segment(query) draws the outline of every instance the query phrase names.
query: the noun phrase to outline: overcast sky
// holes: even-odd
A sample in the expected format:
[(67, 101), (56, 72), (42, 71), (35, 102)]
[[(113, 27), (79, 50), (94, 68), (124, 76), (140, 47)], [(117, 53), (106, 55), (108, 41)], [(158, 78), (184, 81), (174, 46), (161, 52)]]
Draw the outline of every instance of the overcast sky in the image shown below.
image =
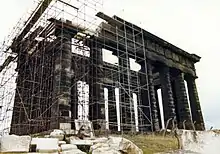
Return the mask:
[[(220, 84), (219, 81), (220, 75), (219, 71), (220, 63), (220, 51), (219, 53), (220, 45), (219, 41), (220, 33), (220, 0), (105, 0), (104, 7), (105, 13), (111, 15), (115, 14), (140, 26), (150, 32), (183, 49), (188, 52), (197, 54), (202, 57), (201, 62), (196, 65), (197, 73), (198, 77), (197, 84), (201, 105), (206, 123), (208, 127), (212, 126), (220, 128), (220, 93), (219, 88)], [(17, 22), (20, 17), (27, 11), (29, 6), (33, 4), (33, 0), (0, 0), (0, 17), (1, 21), (0, 28), (0, 41), (3, 41), (4, 37), (7, 37), (9, 32)]]

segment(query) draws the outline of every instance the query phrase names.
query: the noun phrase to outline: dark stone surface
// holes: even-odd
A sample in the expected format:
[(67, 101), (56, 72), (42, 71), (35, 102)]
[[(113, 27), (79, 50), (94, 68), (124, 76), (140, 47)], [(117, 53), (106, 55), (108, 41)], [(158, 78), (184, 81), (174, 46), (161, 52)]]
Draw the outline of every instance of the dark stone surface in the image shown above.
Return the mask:
[[(103, 83), (104, 73), (103, 68), (102, 49), (98, 46), (97, 42), (94, 41), (90, 47), (90, 74), (90, 81), (89, 85), (90, 101), (91, 105), (89, 107), (90, 120), (99, 121), (99, 120), (103, 121), (105, 118), (104, 96), (104, 88)], [(97, 123), (96, 123), (95, 125), (101, 125)]]
[(184, 78), (184, 74), (180, 72), (179, 72), (174, 82), (175, 86), (175, 90), (176, 98), (177, 102), (176, 102), (178, 118), (178, 128), (184, 129), (183, 128), (183, 121), (185, 124), (186, 129), (193, 129), (189, 106), (187, 95), (187, 92), (185, 87)]
[(160, 127), (159, 124), (158, 111), (159, 113), (158, 108), (159, 103), (158, 105), (157, 102), (155, 95), (155, 91), (153, 81), (152, 68), (152, 64), (149, 62), (148, 61), (147, 67), (147, 71), (149, 83), (148, 82), (149, 86), (149, 93), (151, 105), (152, 118), (153, 122), (154, 128), (155, 131), (159, 131)]
[(119, 64), (118, 68), (120, 73), (119, 74), (119, 82), (120, 84), (118, 85), (119, 91), (120, 108), (121, 112), (120, 111), (121, 117), (121, 123), (128, 124), (132, 125), (129, 127), (125, 126), (122, 126), (122, 130), (125, 131), (131, 131), (132, 128), (130, 127), (135, 125), (134, 122), (134, 116), (135, 115), (131, 114), (135, 112), (129, 107), (134, 104), (133, 103), (132, 98), (133, 98), (130, 87), (130, 73), (129, 68), (130, 70), (130, 64), (128, 54), (126, 51), (125, 53), (117, 52), (118, 56)]
[[(168, 67), (164, 66), (160, 66), (159, 72), (160, 74), (161, 88), (162, 94), (162, 98), (164, 114), (164, 117), (165, 127), (168, 121), (168, 120), (172, 118), (172, 119), (176, 117), (175, 107), (174, 102), (173, 96), (171, 83), (170, 78), (170, 71)], [(171, 124), (173, 123), (169, 122), (169, 124), (168, 128), (172, 128)]]
[(71, 67), (72, 59), (71, 42), (71, 36), (67, 34), (64, 34), (64, 36), (60, 36), (60, 38), (62, 42), (61, 48), (57, 48), (55, 55), (54, 83), (55, 87), (54, 86), (55, 94), (55, 103), (52, 105), (51, 110), (51, 120), (50, 127), (51, 129), (55, 129), (60, 127), (60, 123), (70, 123), (71, 121), (71, 114), (70, 116), (71, 108), (71, 87), (72, 77), (73, 71)]
[[(186, 52), (145, 31), (132, 24), (124, 21), (130, 25), (119, 27), (120, 32), (116, 35), (116, 27), (107, 23), (101, 23), (104, 25), (98, 36), (93, 36), (89, 39), (83, 40), (84, 44), (90, 47), (90, 57), (75, 55), (71, 52), (71, 39), (77, 33), (78, 29), (74, 29), (74, 25), (66, 27), (67, 24), (58, 25), (55, 33), (58, 39), (50, 44), (49, 43), (41, 42), (35, 55), (29, 55), (25, 52), (21, 54), (19, 51), (24, 51), (22, 47), (18, 49), (18, 65), (17, 89), (15, 99), (15, 104), (12, 121), (12, 133), (20, 134), (36, 132), (55, 128), (59, 128), (59, 122), (69, 123), (77, 118), (78, 93), (76, 85), (77, 81), (83, 81), (89, 84), (89, 117), (91, 121), (105, 120), (104, 105), (104, 87), (110, 86), (109, 93), (110, 98), (114, 93), (114, 88), (118, 87), (120, 91), (121, 117), (121, 122), (129, 125), (123, 126), (123, 129), (130, 131), (135, 124), (132, 96), (132, 93), (137, 94), (139, 106), (138, 111), (144, 111), (145, 116), (139, 112), (139, 124), (143, 127), (139, 130), (149, 131), (149, 125), (151, 128), (153, 123), (154, 130), (159, 130), (161, 126), (158, 98), (156, 91), (157, 87), (161, 87), (164, 112), (165, 125), (169, 118), (175, 118), (177, 113), (177, 121), (178, 119), (180, 128), (184, 119), (190, 121), (189, 107), (187, 103), (186, 91), (182, 73), (189, 75), (186, 77), (188, 88), (193, 121), (196, 121), (196, 129), (200, 130), (204, 130), (204, 123), (202, 115), (195, 82), (196, 75), (194, 63), (199, 61), (200, 57)], [(119, 66), (115, 66), (103, 62), (102, 55), (102, 48), (111, 50), (115, 55), (119, 57)], [(129, 58), (132, 58), (139, 62), (144, 61), (141, 71), (137, 72), (130, 70)], [(112, 122), (116, 124), (115, 115), (115, 98), (112, 98), (111, 102), (108, 103), (112, 105)], [(171, 70), (175, 69), (182, 72), (175, 80)], [(154, 78), (153, 75), (159, 72), (159, 76)], [(40, 114), (49, 108), (49, 110), (42, 115)], [(191, 129), (190, 125), (187, 124), (187, 128)], [(27, 127), (27, 132), (22, 131)], [(35, 122), (29, 119), (37, 119)], [(21, 102), (25, 102), (23, 107)], [(21, 43), (24, 47), (25, 42)], [(27, 111), (25, 114), (24, 106)], [(40, 115), (42, 119), (38, 120)], [(30, 116), (28, 120), (27, 114)]]
[(202, 112), (200, 105), (200, 103), (199, 99), (196, 85), (195, 80), (195, 78), (190, 75), (187, 75), (186, 78), (188, 89), (189, 98), (190, 102), (192, 118), (193, 122), (197, 122), (195, 124), (195, 129), (198, 130), (205, 130), (204, 122)]

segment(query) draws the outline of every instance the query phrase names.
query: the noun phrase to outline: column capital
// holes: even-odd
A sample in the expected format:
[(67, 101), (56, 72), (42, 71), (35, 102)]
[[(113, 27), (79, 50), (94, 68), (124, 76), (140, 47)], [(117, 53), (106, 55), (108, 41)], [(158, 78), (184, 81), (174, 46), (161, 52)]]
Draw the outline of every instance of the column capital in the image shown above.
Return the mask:
[(192, 74), (185, 73), (184, 76), (185, 80), (188, 81), (193, 80), (195, 80), (199, 77), (195, 76), (191, 75)]

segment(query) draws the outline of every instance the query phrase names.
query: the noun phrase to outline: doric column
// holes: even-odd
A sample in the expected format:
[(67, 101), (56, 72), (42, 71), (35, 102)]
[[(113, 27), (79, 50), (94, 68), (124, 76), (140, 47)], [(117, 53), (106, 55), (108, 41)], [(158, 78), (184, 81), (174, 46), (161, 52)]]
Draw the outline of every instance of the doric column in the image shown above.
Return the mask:
[(89, 91), (90, 95), (90, 112), (89, 110), (90, 119), (94, 121), (94, 125), (96, 120), (98, 125), (96, 125), (95, 124), (94, 129), (98, 129), (95, 127), (101, 124), (98, 122), (103, 122), (104, 119), (105, 121), (105, 115), (104, 98), (104, 94), (103, 79), (104, 75), (103, 68), (103, 64), (102, 49), (95, 40), (92, 43), (91, 41), (90, 50), (90, 58), (91, 62), (90, 77)]
[(75, 58), (77, 57), (73, 56), (72, 55), (73, 60), (72, 65), (72, 70), (74, 70), (74, 73), (72, 79), (71, 95), (71, 120), (72, 128), (75, 128), (75, 120), (78, 119), (78, 103), (79, 99), (78, 94), (78, 89), (76, 73), (78, 73), (77, 70), (77, 66), (74, 61), (75, 61)]
[(60, 34), (60, 43), (57, 47), (57, 49), (55, 55), (55, 66), (54, 71), (55, 99), (56, 103), (53, 104), (51, 108), (51, 129), (58, 128), (60, 128), (63, 123), (64, 123), (66, 127), (68, 123), (70, 127), (71, 117), (71, 107), (70, 103), (71, 99), (71, 85), (72, 73), (73, 73), (71, 65), (72, 60), (71, 43), (71, 37), (70, 35), (66, 33), (63, 34)]
[[(170, 78), (170, 72), (169, 67), (163, 66), (162, 67), (159, 71), (160, 75), (161, 88), (162, 92), (163, 107), (164, 113), (164, 117), (165, 127), (168, 121), (168, 120), (172, 118), (172, 119), (176, 117), (174, 102), (173, 96), (171, 83)], [(168, 128), (169, 128), (173, 127), (171, 126), (172, 122), (170, 120)]]
[(154, 131), (158, 131), (160, 129), (158, 115), (158, 106), (156, 98), (155, 89), (153, 82), (152, 65), (150, 61), (139, 62), (140, 66), (141, 64), (141, 69), (139, 75), (140, 76), (141, 98), (142, 102), (141, 100), (143, 106), (150, 106), (151, 108), (151, 115), (149, 109), (145, 107), (143, 107), (143, 111), (146, 116), (152, 116), (153, 129)]
[(197, 90), (195, 81), (195, 77), (191, 76), (192, 75), (187, 75), (186, 78), (188, 89), (188, 91), (190, 103), (192, 118), (193, 122), (197, 122), (195, 124), (195, 129), (198, 130), (205, 130), (204, 122), (202, 113), (200, 105), (200, 103)]
[(152, 118), (153, 122), (154, 128), (155, 131), (159, 131), (160, 127), (159, 125), (158, 110), (158, 106), (156, 106), (160, 104), (157, 104), (157, 100), (156, 99), (154, 86), (153, 81), (152, 66), (153, 65), (149, 62), (148, 62), (147, 66), (148, 82), (149, 80), (148, 84), (149, 94), (151, 105)]
[[(140, 100), (141, 104), (140, 108), (144, 115), (145, 114), (147, 116), (151, 115), (150, 114), (149, 108), (145, 107), (148, 106), (149, 106), (150, 103), (148, 90), (147, 77), (147, 72), (145, 64), (145, 62), (139, 63), (141, 66), (141, 68), (139, 72), (140, 89)], [(143, 128), (144, 131), (149, 131), (149, 129), (147, 128)], [(146, 120), (144, 116), (143, 119), (144, 122), (142, 123), (146, 123)]]
[(120, 52), (118, 53), (119, 65), (119, 72), (120, 70), (119, 77), (120, 75), (119, 79), (120, 85), (119, 84), (120, 107), (121, 113), (120, 113), (122, 117), (120, 122), (128, 125), (123, 126), (123, 130), (127, 130), (129, 131), (134, 128), (135, 128), (134, 117), (131, 116), (134, 116), (130, 113), (134, 112), (130, 110), (132, 109), (131, 107), (133, 104), (132, 97), (133, 97), (131, 92), (130, 85), (130, 64), (128, 54), (127, 52)]
[(183, 128), (183, 121), (185, 124), (185, 128), (188, 129), (192, 129), (192, 122), (189, 107), (187, 96), (184, 80), (184, 75), (181, 71), (177, 76), (174, 82), (175, 86), (176, 100), (177, 102), (176, 107), (177, 105), (178, 123), (178, 127), (182, 129)]

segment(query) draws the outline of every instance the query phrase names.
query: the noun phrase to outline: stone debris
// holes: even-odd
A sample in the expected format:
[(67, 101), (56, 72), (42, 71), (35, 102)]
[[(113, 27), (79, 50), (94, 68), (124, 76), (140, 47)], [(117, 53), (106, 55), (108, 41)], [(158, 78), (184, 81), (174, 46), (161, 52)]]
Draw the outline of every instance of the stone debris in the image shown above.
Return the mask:
[(85, 154), (87, 153), (80, 151), (82, 150), (76, 149), (72, 149), (74, 150), (64, 151), (60, 153), (63, 154)]
[(54, 130), (54, 131), (50, 133), (49, 137), (45, 138), (39, 138), (35, 137), (31, 138), (31, 136), (25, 136), (7, 135), (0, 138), (0, 153), (5, 152), (13, 152), (20, 153), (18, 152), (26, 153), (30, 152), (39, 153), (48, 153), (71, 154), (86, 154), (86, 153), (78, 149), (77, 146), (89, 146), (88, 149), (90, 146), (90, 152), (93, 154), (120, 154), (124, 153), (129, 154), (143, 154), (142, 150), (138, 148), (135, 144), (128, 140), (124, 138), (120, 137), (99, 138), (89, 137), (85, 137), (82, 139), (77, 136), (77, 134), (75, 134), (75, 136), (66, 137), (64, 131), (60, 130)]
[(50, 138), (50, 135), (44, 135), (44, 138)]
[(90, 137), (90, 138), (94, 137), (93, 129), (92, 126), (92, 122), (91, 122), (87, 120), (88, 121), (79, 120), (75, 120), (75, 123), (76, 133), (79, 138), (82, 139), (85, 137)]
[[(125, 152), (123, 153), (134, 154), (143, 154), (143, 151), (139, 148), (132, 142), (129, 140), (124, 138), (118, 137), (120, 142), (119, 143), (119, 150)], [(114, 140), (114, 138), (111, 139)], [(115, 143), (118, 144), (118, 142)]]
[(68, 144), (64, 144), (62, 145), (61, 146), (61, 153), (64, 154), (86, 154), (86, 153), (81, 151), (81, 150), (78, 149), (76, 145)]
[(36, 152), (58, 152), (58, 144), (59, 142), (57, 138), (32, 138), (31, 143), (31, 145), (36, 145)]
[(94, 154), (120, 154), (122, 153), (117, 150), (112, 148), (109, 144), (105, 143), (98, 143), (94, 145), (93, 145), (90, 150), (91, 153)]
[(102, 143), (104, 143), (108, 141), (109, 139), (106, 137), (99, 137), (101, 138), (96, 138), (92, 140), (93, 142), (93, 144)]
[(76, 134), (76, 130), (70, 129), (71, 130), (66, 130), (64, 131), (66, 135), (71, 135)]
[(67, 143), (65, 142), (67, 141), (58, 141), (58, 145), (60, 146)]
[(75, 136), (73, 136), (69, 138), (70, 140), (70, 144), (77, 145), (93, 145), (93, 140), (89, 139), (81, 139)]
[(60, 123), (60, 130), (66, 131), (71, 130), (71, 123)]
[(50, 138), (56, 138), (60, 141), (64, 140), (64, 138), (65, 134), (63, 130), (61, 130), (55, 129), (54, 131), (50, 133)]
[(10, 135), (6, 135), (1, 137), (0, 146), (0, 152), (29, 152), (29, 148), (31, 140), (31, 137), (29, 136), (24, 136)]
[(77, 149), (77, 146), (76, 145), (68, 144), (65, 144), (61, 145), (61, 147), (62, 151), (66, 151), (74, 149)]
[(109, 138), (106, 142), (94, 144), (95, 145), (91, 146), (90, 151), (92, 154), (96, 154), (100, 153), (104, 154), (108, 154), (112, 153), (117, 154), (125, 153), (130, 154), (143, 154), (143, 151), (139, 148), (133, 143), (127, 139), (120, 137), (109, 137)]

